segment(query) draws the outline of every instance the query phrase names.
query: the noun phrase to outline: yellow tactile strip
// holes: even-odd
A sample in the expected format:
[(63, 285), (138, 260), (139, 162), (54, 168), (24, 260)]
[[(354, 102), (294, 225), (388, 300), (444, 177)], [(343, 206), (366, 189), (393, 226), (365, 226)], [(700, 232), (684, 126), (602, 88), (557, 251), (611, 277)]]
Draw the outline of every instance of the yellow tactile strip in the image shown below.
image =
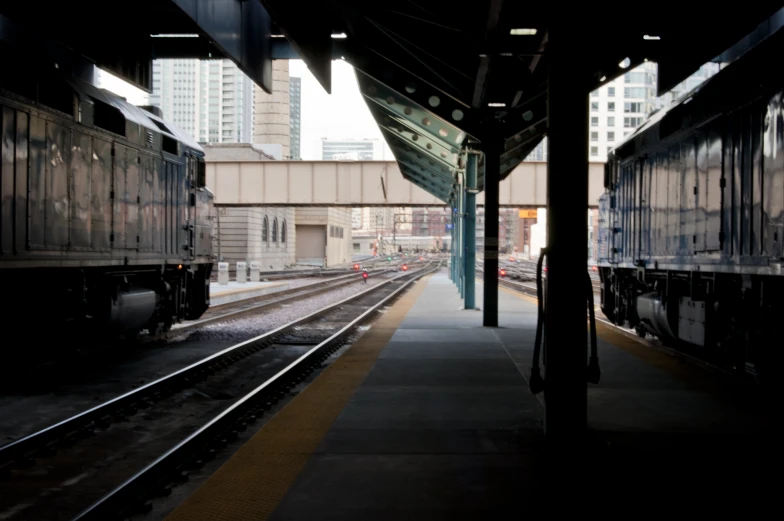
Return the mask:
[(198, 489), (167, 517), (165, 521), (211, 521), (236, 520), (260, 521), (268, 518), (283, 498), (325, 435), (356, 389), (367, 376), (379, 355), (426, 286), (429, 275), (422, 279), (397, 300), (343, 355), (334, 362), (245, 444)]

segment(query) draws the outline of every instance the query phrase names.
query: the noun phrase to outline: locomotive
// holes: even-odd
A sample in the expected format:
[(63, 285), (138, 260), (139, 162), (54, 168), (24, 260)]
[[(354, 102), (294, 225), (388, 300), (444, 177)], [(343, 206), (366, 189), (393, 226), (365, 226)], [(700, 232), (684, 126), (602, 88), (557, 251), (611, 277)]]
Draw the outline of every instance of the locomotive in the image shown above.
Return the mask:
[(727, 368), (770, 383), (780, 363), (784, 339), (778, 326), (784, 315), (784, 247), (784, 84), (780, 68), (775, 65), (783, 44), (780, 30), (665, 109), (653, 114), (645, 123), (610, 153), (605, 171), (605, 192), (600, 199), (599, 262), (602, 313), (613, 323), (634, 328), (639, 336), (652, 335), (670, 345)]
[(7, 325), (57, 332), (61, 328), (134, 337), (145, 328), (152, 333), (170, 328), (178, 320), (199, 318), (209, 306), (209, 281), (213, 263), (210, 224), (214, 196), (205, 186), (204, 152), (195, 140), (162, 119), (159, 108), (138, 106), (72, 75), (58, 74), (58, 70), (30, 67), (18, 60), (6, 60), (0, 82), (0, 112), (1, 153), (0, 272), (5, 293), (3, 318)]

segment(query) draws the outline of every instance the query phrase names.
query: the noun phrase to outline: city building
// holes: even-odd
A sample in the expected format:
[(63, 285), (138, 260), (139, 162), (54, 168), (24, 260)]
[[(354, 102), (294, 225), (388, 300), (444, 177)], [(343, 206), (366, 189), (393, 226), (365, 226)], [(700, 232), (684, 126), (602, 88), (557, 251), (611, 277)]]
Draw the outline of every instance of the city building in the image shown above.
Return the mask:
[(355, 160), (366, 161), (375, 159), (374, 152), (376, 147), (375, 140), (369, 139), (331, 139), (323, 138), (321, 142), (322, 144), (322, 160)]
[[(590, 161), (605, 161), (609, 150), (621, 142), (639, 126), (656, 110), (665, 107), (719, 71), (719, 65), (712, 63), (705, 64), (694, 74), (662, 96), (656, 96), (657, 73), (657, 64), (650, 62), (646, 62), (641, 65), (592, 92), (589, 99), (590, 107), (588, 136), (589, 142), (588, 152)], [(547, 137), (530, 154), (524, 161), (547, 161)]]
[(259, 87), (254, 85), (254, 100), (253, 109), (254, 119), (253, 142), (260, 144), (276, 144), (281, 146), (281, 159), (291, 159), (290, 142), (291, 129), (290, 108), (289, 62), (285, 60), (274, 60), (272, 66), (272, 93), (268, 94)]
[(153, 61), (152, 92), (149, 97), (150, 104), (161, 108), (164, 119), (174, 124), (200, 142), (219, 143), (249, 143), (253, 141), (253, 82), (229, 60), (166, 59)]
[(297, 77), (289, 77), (290, 101), (290, 151), (291, 159), (296, 160), (301, 160), (300, 149), (301, 130), (300, 132), (301, 118), (301, 78)]

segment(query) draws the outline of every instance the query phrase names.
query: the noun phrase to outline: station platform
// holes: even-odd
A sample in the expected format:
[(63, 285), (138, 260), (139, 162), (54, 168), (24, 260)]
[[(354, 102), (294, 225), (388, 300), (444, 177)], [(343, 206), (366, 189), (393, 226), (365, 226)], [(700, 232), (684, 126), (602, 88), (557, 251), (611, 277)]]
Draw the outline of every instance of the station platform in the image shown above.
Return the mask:
[(526, 514), (551, 512), (639, 515), (662, 508), (698, 508), (699, 512), (756, 509), (777, 498), (776, 435), (763, 404), (750, 402), (746, 394), (724, 384), (718, 376), (647, 346), (612, 328), (598, 324), (601, 383), (589, 386), (589, 458), (574, 463), (588, 468), (559, 467), (558, 472), (587, 476), (583, 487), (558, 489), (558, 484), (544, 479), (550, 459), (543, 429), (545, 412), (542, 395), (531, 395), (528, 386), (536, 323), (535, 300), (499, 287), (499, 328), (482, 328), (482, 312), (463, 309), (456, 289), (443, 270), (420, 281), (377, 320), (367, 332), (249, 440), (225, 464), (165, 519), (169, 521), (232, 520), (405, 520), (523, 518)]
[(289, 283), (285, 281), (257, 282), (252, 282), (238, 283), (235, 281), (231, 281), (225, 285), (214, 282), (210, 282), (210, 302), (211, 306), (216, 306), (228, 303), (256, 297), (288, 289)]

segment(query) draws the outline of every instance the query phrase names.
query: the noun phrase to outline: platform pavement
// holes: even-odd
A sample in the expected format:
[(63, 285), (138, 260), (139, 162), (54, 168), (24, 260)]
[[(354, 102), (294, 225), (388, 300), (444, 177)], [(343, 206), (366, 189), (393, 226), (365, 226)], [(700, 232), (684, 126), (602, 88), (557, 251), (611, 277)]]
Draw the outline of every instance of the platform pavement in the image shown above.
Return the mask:
[(289, 285), (288, 281), (250, 282), (240, 283), (230, 280), (228, 284), (221, 284), (214, 282), (210, 282), (210, 305), (215, 306), (256, 297), (288, 289)]
[[(356, 388), (327, 370), (311, 386), (323, 379), (347, 394), (342, 411), (314, 426), (313, 410), (298, 410), (311, 389), (304, 389), (272, 423), (284, 418), (279, 426), (265, 426), (168, 519), (210, 519), (219, 511), (227, 519), (320, 520), (343, 519), (496, 519), (544, 509), (543, 480), (546, 462), (542, 431), (544, 412), (540, 399), (529, 392), (527, 384), (536, 320), (535, 301), (502, 288), (499, 294), (499, 328), (481, 328), (481, 311), (463, 310), (455, 288), (443, 271), (430, 278), (397, 324), (384, 324), (390, 333), (367, 366), (370, 370)], [(589, 389), (589, 424), (597, 445), (588, 468), (562, 470), (590, 476), (581, 490), (562, 491), (563, 504), (546, 503), (550, 510), (582, 508), (568, 499), (586, 501), (607, 511), (656, 499), (657, 505), (703, 503), (702, 493), (731, 495), (754, 482), (747, 471), (743, 480), (725, 478), (720, 469), (742, 472), (749, 453), (765, 454), (751, 443), (766, 427), (755, 414), (726, 397), (707, 373), (644, 347), (632, 339), (600, 325), (599, 349), (604, 378)], [(284, 449), (265, 439), (288, 432)], [(294, 432), (307, 431), (308, 443), (300, 445)], [(265, 453), (263, 469), (255, 466), (253, 456)], [(352, 348), (368, 349), (360, 340)], [(292, 458), (302, 458), (293, 471)], [(715, 451), (722, 450), (730, 457), (718, 457)]]

